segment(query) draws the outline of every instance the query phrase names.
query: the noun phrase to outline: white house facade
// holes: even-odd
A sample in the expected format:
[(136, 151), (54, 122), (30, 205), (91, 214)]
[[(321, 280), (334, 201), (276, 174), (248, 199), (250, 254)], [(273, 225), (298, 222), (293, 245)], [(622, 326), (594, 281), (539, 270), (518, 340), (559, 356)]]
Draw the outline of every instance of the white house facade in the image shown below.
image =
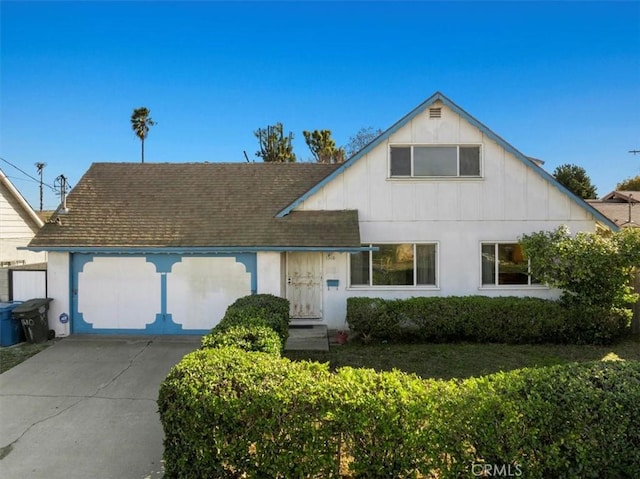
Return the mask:
[(9, 268), (27, 264), (42, 263), (46, 261), (46, 253), (23, 250), (29, 243), (43, 224), (43, 222), (5, 174), (0, 169), (0, 301), (9, 301)]
[[(346, 298), (354, 296), (405, 298), (413, 296), (502, 295), (556, 297), (559, 293), (535, 282), (527, 273), (527, 261), (516, 242), (524, 234), (566, 225), (574, 232), (617, 228), (609, 219), (561, 186), (546, 171), (441, 94), (436, 93), (342, 165), (246, 165), (242, 167), (218, 166), (210, 181), (221, 182), (200, 198), (200, 205), (211, 202), (210, 210), (200, 211), (201, 230), (187, 222), (176, 225), (158, 220), (150, 203), (136, 206), (138, 227), (148, 221), (154, 227), (144, 234), (133, 231), (125, 244), (109, 236), (108, 219), (92, 226), (89, 213), (70, 219), (69, 239), (61, 237), (66, 219), (31, 245), (49, 251), (49, 279), (53, 325), (59, 334), (94, 332), (201, 334), (217, 324), (229, 303), (246, 294), (269, 293), (290, 299), (292, 322), (321, 323), (333, 329), (345, 328)], [(95, 194), (95, 185), (69, 196), (70, 211), (83, 209), (83, 199)], [(116, 174), (115, 167), (99, 164), (87, 173), (93, 181)], [(187, 164), (184, 171), (171, 170), (172, 175), (206, 177), (208, 170)], [(244, 210), (236, 193), (255, 205)], [(57, 323), (55, 317), (71, 315), (71, 322)], [(191, 207), (184, 203), (172, 214), (182, 214)], [(103, 234), (78, 233), (106, 227)], [(115, 224), (125, 236), (129, 225)], [(259, 217), (257, 205), (269, 205)], [(163, 168), (150, 164), (145, 172)], [(132, 176), (144, 172), (132, 169)], [(127, 215), (125, 206), (118, 216)], [(160, 192), (154, 199), (164, 201)]]

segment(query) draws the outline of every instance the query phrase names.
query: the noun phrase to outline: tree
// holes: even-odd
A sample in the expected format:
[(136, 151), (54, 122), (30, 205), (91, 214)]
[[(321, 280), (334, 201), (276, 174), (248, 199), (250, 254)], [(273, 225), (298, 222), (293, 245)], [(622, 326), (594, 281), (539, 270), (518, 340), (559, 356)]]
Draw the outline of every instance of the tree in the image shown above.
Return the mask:
[(553, 176), (563, 185), (575, 194), (583, 199), (596, 199), (596, 188), (592, 183), (584, 168), (576, 165), (565, 164), (557, 167), (554, 171)]
[(348, 142), (345, 148), (347, 157), (351, 157), (362, 149), (382, 133), (382, 129), (374, 129), (373, 127), (369, 126), (360, 129), (354, 136), (350, 137)]
[(331, 130), (315, 130), (313, 131), (302, 131), (307, 145), (318, 163), (341, 163), (345, 161), (345, 153), (344, 149), (340, 147), (336, 147), (335, 141), (331, 137)]
[(292, 146), (293, 134), (291, 132), (285, 137), (283, 133), (283, 126), (281, 122), (274, 125), (270, 125), (265, 128), (260, 128), (253, 133), (259, 141), (260, 150), (255, 153), (257, 156), (262, 158), (264, 162), (296, 162), (296, 156), (293, 152), (293, 144)]
[(135, 134), (141, 141), (141, 162), (144, 163), (144, 143), (149, 131), (150, 127), (156, 124), (149, 115), (150, 115), (150, 110), (144, 106), (133, 110), (131, 121), (132, 128)]
[(640, 175), (639, 175), (632, 178), (628, 178), (621, 182), (616, 185), (616, 190), (627, 191), (640, 191)]
[(520, 241), (524, 252), (530, 263), (530, 274), (538, 280), (551, 286), (563, 289), (562, 299), (569, 302), (606, 307), (627, 307), (637, 299), (637, 295), (633, 294), (630, 282), (634, 268), (640, 264), (640, 228), (625, 228), (606, 236), (597, 233), (581, 232), (572, 237), (565, 225), (554, 231), (548, 232), (543, 231), (523, 236)]

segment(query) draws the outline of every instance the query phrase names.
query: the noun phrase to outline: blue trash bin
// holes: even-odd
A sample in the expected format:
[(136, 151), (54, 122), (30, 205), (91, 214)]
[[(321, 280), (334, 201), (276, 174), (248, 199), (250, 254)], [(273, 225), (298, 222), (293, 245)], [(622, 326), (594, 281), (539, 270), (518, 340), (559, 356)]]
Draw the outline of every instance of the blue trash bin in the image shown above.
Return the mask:
[(0, 346), (10, 346), (24, 341), (25, 340), (22, 326), (20, 321), (14, 320), (12, 316), (12, 311), (22, 303), (20, 302), (0, 302)]

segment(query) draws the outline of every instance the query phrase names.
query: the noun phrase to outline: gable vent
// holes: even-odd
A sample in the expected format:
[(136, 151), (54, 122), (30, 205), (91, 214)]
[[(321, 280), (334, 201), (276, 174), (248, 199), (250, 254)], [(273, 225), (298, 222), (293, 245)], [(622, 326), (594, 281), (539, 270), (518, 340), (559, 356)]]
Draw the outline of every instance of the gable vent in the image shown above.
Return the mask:
[(441, 118), (441, 107), (431, 107), (433, 108), (429, 108), (429, 118), (432, 119), (437, 118)]

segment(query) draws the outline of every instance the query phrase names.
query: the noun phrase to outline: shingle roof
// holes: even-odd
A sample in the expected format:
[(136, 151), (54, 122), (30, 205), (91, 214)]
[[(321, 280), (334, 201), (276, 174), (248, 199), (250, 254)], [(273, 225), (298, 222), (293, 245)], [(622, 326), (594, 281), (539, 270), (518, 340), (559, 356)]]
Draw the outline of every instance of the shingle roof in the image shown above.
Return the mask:
[(96, 163), (91, 166), (67, 198), (68, 213), (57, 212), (32, 240), (30, 247), (287, 247), (360, 247), (357, 211), (296, 211), (282, 218), (275, 217), (280, 210), (300, 196), (335, 169), (335, 165), (308, 163)]
[(587, 200), (587, 202), (620, 227), (640, 227), (640, 205), (638, 204), (640, 199), (640, 192), (634, 191), (614, 191), (597, 200)]

